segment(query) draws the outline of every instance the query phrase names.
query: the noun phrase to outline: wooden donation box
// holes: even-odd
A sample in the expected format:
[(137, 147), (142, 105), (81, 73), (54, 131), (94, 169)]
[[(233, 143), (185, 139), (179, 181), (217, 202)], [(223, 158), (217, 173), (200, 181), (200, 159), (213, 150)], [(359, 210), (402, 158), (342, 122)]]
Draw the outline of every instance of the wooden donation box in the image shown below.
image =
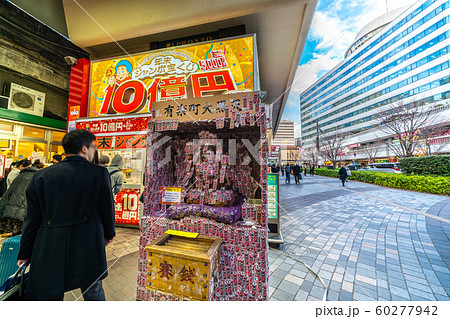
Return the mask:
[(148, 253), (148, 260), (146, 288), (173, 294), (189, 299), (196, 300), (212, 300), (214, 296), (214, 283), (219, 269), (221, 238), (200, 235), (193, 233), (174, 231), (169, 230), (144, 248)]

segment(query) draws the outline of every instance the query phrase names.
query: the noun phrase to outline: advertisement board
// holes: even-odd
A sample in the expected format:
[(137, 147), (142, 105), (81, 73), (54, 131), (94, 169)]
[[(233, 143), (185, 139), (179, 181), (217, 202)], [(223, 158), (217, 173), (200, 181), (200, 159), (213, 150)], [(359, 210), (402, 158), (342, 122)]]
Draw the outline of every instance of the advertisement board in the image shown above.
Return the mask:
[(69, 132), (75, 129), (76, 129), (76, 121), (79, 117), (80, 119), (80, 107), (79, 105), (77, 106), (69, 106), (68, 117), (67, 126), (67, 130), (65, 131)]
[(268, 174), (267, 184), (268, 192), (268, 218), (278, 219), (278, 175), (276, 174)]
[(115, 196), (115, 222), (118, 224), (124, 224), (139, 225), (140, 207), (140, 200), (139, 202), (140, 194), (140, 189), (123, 189)]
[(196, 98), (208, 96), (255, 91), (259, 90), (258, 74), (256, 56), (256, 43), (254, 35), (225, 39), (193, 45), (189, 45), (158, 50), (111, 59), (91, 62), (91, 71), (89, 109), (89, 117), (150, 112), (152, 108), (152, 103), (164, 101)]

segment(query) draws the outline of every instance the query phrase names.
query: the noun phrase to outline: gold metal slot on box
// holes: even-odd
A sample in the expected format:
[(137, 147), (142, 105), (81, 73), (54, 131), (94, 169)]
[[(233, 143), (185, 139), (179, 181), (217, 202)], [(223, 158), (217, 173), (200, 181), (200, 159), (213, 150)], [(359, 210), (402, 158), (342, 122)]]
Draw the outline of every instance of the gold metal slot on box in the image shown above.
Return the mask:
[(172, 247), (174, 248), (188, 250), (202, 252), (206, 252), (208, 248), (195, 246), (189, 246), (184, 244), (176, 243), (167, 243), (163, 246), (166, 247)]
[(209, 246), (207, 245), (200, 244), (185, 242), (177, 241), (173, 241), (171, 240), (166, 242), (162, 244), (164, 245), (169, 244), (174, 244), (183, 245), (187, 247), (201, 247), (206, 248)]
[(169, 242), (172, 243), (176, 243), (185, 244), (191, 246), (191, 245), (196, 246), (208, 247), (211, 245), (208, 243), (198, 242), (183, 240), (181, 240), (170, 239), (163, 243), (164, 244), (165, 244)]

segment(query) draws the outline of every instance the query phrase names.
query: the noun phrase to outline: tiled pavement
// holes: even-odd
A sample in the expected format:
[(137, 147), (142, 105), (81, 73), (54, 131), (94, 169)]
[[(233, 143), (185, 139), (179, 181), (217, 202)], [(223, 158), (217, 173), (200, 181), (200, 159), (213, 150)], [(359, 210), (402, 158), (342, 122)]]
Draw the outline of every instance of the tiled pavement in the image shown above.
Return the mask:
[[(286, 244), (284, 249), (288, 252), (302, 254), (300, 259), (310, 265), (315, 272), (325, 281), (329, 288), (327, 300), (450, 300), (450, 275), (448, 261), (450, 257), (450, 201), (447, 197), (393, 189), (351, 181), (343, 188), (337, 179), (318, 176), (307, 176), (300, 185), (290, 184), (280, 186), (281, 227)], [(274, 258), (274, 251), (271, 252), (270, 300), (315, 300), (321, 298), (325, 290), (318, 280), (310, 272), (292, 273), (296, 268), (287, 266), (285, 256)], [(447, 222), (440, 221), (416, 212), (418, 211), (445, 218)], [(283, 285), (286, 281), (296, 281), (296, 284)], [(283, 272), (278, 272), (282, 265)]]
[[(299, 184), (280, 185), (280, 201), (281, 227), (285, 242), (281, 247), (272, 247), (269, 253), (270, 272), (269, 283), (270, 300), (322, 300), (325, 290), (320, 280), (299, 261), (305, 262), (328, 286), (327, 300), (450, 300), (450, 273), (449, 269), (450, 249), (450, 201), (447, 197), (392, 189), (351, 181), (343, 188), (338, 180), (319, 176), (307, 177)], [(104, 283), (107, 300), (135, 300), (139, 233), (137, 229), (118, 228), (117, 240), (107, 248), (108, 264), (112, 266)], [(79, 290), (67, 293), (65, 300), (73, 300), (80, 294)], [(445, 218), (437, 221), (429, 215)]]

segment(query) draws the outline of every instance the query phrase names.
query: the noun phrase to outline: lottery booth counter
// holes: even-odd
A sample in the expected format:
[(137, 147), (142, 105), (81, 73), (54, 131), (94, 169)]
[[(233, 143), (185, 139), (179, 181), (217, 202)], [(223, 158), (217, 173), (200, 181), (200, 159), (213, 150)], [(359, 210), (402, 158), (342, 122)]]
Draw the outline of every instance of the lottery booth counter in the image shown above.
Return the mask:
[[(198, 105), (198, 110), (212, 109), (204, 113), (192, 111), (173, 119), (164, 110), (180, 101), (154, 103), (152, 119), (149, 124), (149, 137), (152, 141), (147, 150), (148, 174), (144, 216), (141, 221), (141, 234), (137, 296), (137, 300), (268, 300), (267, 162), (268, 144), (266, 137), (266, 120), (264, 105), (260, 103), (259, 92), (249, 92), (182, 101), (187, 105)], [(200, 256), (209, 248), (200, 246), (196, 238), (207, 238), (221, 242), (220, 248), (209, 263), (205, 262), (205, 267), (197, 266)], [(150, 247), (154, 247), (157, 242), (160, 246), (160, 252), (165, 250), (165, 257), (152, 255)], [(174, 201), (175, 196), (168, 196), (167, 191), (173, 192), (179, 188), (179, 202), (165, 202), (166, 197)], [(161, 236), (167, 236), (167, 232), (175, 237), (172, 242), (165, 244)], [(183, 252), (196, 253), (194, 257), (187, 257)]]

